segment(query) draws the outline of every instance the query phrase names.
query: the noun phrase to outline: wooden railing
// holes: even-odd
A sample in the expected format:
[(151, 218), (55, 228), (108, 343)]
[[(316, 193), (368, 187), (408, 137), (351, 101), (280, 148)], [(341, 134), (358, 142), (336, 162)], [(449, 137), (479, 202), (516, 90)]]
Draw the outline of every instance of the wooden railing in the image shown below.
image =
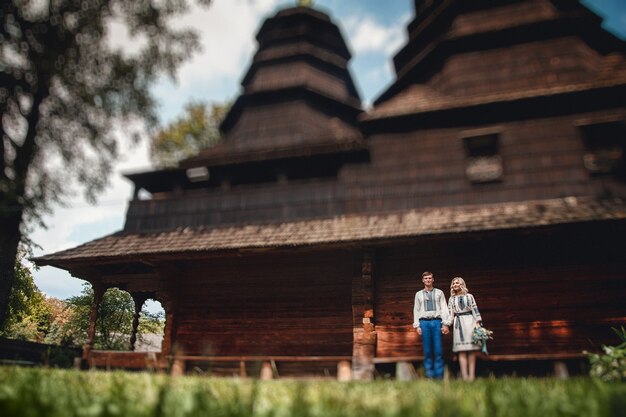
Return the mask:
[[(559, 361), (573, 359), (581, 359), (587, 356), (583, 352), (578, 353), (562, 353), (516, 354), (493, 354), (487, 355), (481, 354), (481, 360), (498, 362), (503, 361), (531, 361), (535, 360), (542, 361)], [(407, 362), (419, 362), (423, 361), (423, 356), (405, 356), (401, 357), (375, 357), (372, 361), (376, 364)]]
[(38, 343), (11, 339), (4, 338), (0, 338), (0, 364), (9, 364), (25, 366), (36, 365), (43, 365), (59, 367), (71, 367), (74, 363), (74, 358), (80, 358), (82, 351), (80, 348), (62, 346)]
[[(266, 380), (280, 378), (277, 363), (292, 363), (313, 364), (334, 363), (337, 369), (337, 380), (351, 380), (351, 356), (214, 356), (192, 355), (169, 355), (165, 356), (160, 353), (147, 352), (112, 351), (92, 350), (89, 355), (87, 362), (90, 367), (104, 368), (108, 370), (117, 368), (130, 369), (145, 369), (159, 371), (168, 371), (173, 375), (181, 375), (185, 373), (188, 364), (205, 364), (232, 363), (238, 365), (237, 376), (245, 378), (251, 376)], [(258, 368), (260, 363), (260, 374), (251, 374), (253, 368)]]
[[(352, 379), (352, 356), (346, 356), (230, 356), (180, 355), (163, 355), (161, 353), (147, 352), (103, 351), (93, 350), (90, 354), (87, 362), (90, 367), (96, 367), (108, 369), (120, 368), (127, 369), (145, 369), (163, 372), (169, 371), (173, 375), (183, 375), (192, 366), (224, 364), (232, 365), (230, 369), (234, 370), (229, 375), (243, 378), (252, 377), (264, 380), (280, 378), (279, 365), (283, 363), (302, 364), (300, 376), (305, 375), (311, 376), (314, 366), (306, 366), (310, 364), (336, 366), (336, 375), (338, 380), (345, 381)], [(585, 355), (581, 353), (570, 353), (548, 354), (505, 354), (482, 355), (482, 360), (499, 363), (516, 361), (523, 362), (541, 361), (554, 362), (555, 370), (562, 365), (563, 361), (584, 359)], [(423, 362), (423, 356), (404, 356), (402, 357), (379, 357), (373, 358), (373, 364), (396, 364), (397, 377), (401, 379), (400, 373), (416, 376), (413, 364)]]
[(282, 362), (303, 363), (336, 363), (337, 371), (337, 379), (341, 381), (346, 381), (352, 379), (351, 366), (352, 356), (242, 356), (207, 356), (185, 355), (173, 355), (167, 357), (171, 365), (171, 371), (172, 375), (180, 375), (184, 373), (188, 362), (199, 363), (238, 363), (239, 367), (238, 376), (244, 378), (250, 376), (248, 363), (261, 364), (259, 379), (266, 380), (275, 379), (280, 377), (277, 364)]

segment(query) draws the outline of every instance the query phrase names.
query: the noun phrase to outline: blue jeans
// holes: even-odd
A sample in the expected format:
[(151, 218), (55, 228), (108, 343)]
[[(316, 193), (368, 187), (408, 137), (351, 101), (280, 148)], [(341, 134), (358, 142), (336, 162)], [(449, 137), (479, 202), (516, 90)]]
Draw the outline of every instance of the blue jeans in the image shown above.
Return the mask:
[(443, 378), (444, 370), (444, 363), (442, 355), (442, 336), (441, 331), (442, 327), (442, 323), (441, 319), (435, 319), (433, 320), (420, 320), (420, 327), (422, 331), (422, 337), (424, 360), (425, 376), (428, 378)]

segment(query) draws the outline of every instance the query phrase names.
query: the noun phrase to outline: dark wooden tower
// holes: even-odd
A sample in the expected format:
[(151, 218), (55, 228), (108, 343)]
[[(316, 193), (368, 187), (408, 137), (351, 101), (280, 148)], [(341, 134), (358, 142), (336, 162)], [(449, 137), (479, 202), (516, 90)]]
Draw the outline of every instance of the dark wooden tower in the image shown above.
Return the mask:
[[(180, 163), (180, 168), (129, 175), (136, 187), (124, 230), (69, 250), (38, 258), (38, 264), (61, 267), (94, 284), (98, 294), (111, 285), (126, 289), (137, 297), (154, 296), (165, 305), (167, 324), (162, 355), (240, 359), (271, 358), (332, 362), (350, 358), (357, 378), (371, 378), (377, 363), (421, 360), (421, 350), (412, 325), (412, 303), (423, 270), (435, 271), (436, 285), (447, 291), (452, 276), (464, 276), (496, 338), (490, 346), (491, 361), (528, 361), (580, 359), (583, 352), (613, 341), (611, 327), (625, 322), (626, 261), (622, 255), (626, 229), (626, 46), (600, 27), (600, 19), (577, 2), (552, 0), (463, 0), (415, 1), (415, 18), (408, 26), (408, 42), (394, 58), (397, 78), (369, 112), (364, 112), (346, 66), (350, 56), (338, 28), (322, 12), (302, 7), (283, 10), (265, 22), (257, 35), (259, 47), (242, 83), (244, 89), (222, 125), (222, 143)], [(137, 199), (141, 188), (151, 193), (150, 200)]]

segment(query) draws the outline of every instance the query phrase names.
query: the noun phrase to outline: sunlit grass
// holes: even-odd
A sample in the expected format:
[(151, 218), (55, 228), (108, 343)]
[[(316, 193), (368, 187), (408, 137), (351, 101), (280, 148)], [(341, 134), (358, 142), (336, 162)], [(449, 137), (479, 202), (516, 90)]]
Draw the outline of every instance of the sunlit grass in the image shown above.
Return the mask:
[(5, 367), (0, 369), (0, 416), (94, 416), (182, 416), (249, 417), (253, 416), (284, 417), (375, 417), (426, 416), (449, 417), (584, 416), (621, 416), (626, 408), (626, 384), (608, 384), (588, 378), (566, 380), (509, 378), (480, 380), (470, 384), (460, 381), (438, 382), (422, 380), (411, 382), (401, 382), (386, 380), (367, 383), (358, 382), (342, 383), (331, 381), (260, 381), (198, 377), (172, 377), (144, 373), (102, 372), (85, 372), (45, 369), (32, 369)]

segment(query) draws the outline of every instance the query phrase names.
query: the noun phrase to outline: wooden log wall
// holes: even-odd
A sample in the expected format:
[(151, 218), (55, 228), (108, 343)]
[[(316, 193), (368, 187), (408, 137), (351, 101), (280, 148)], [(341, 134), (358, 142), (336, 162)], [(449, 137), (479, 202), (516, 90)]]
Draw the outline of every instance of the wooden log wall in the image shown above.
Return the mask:
[[(625, 229), (623, 224), (613, 229), (591, 225), (547, 230), (542, 232), (470, 235), (465, 238), (430, 239), (414, 245), (378, 250), (377, 256), (376, 303), (377, 357), (421, 356), (421, 343), (411, 325), (414, 293), (422, 287), (420, 276), (425, 269), (435, 272), (435, 286), (443, 290), (448, 298), (450, 281), (455, 275), (464, 277), (471, 293), (475, 295), (485, 326), (495, 332), (494, 340), (489, 343), (489, 351), (494, 357), (528, 359), (582, 356), (582, 350), (597, 351), (604, 344), (612, 345), (618, 342), (610, 327), (626, 324), (626, 261), (623, 256)], [(444, 337), (445, 352), (451, 356), (451, 336)]]
[[(371, 163), (346, 165), (339, 173), (339, 178), (250, 185), (233, 188), (227, 191), (217, 189), (195, 190), (179, 194), (165, 194), (154, 200), (135, 200), (130, 203), (125, 231), (165, 230), (170, 228), (254, 222), (289, 221), (354, 213), (376, 213), (424, 207), (466, 205), (555, 198), (566, 196), (626, 195), (626, 183), (612, 175), (594, 176), (585, 169), (583, 162), (585, 148), (579, 124), (599, 123), (626, 117), (624, 108), (567, 116), (442, 129), (436, 128), (405, 133), (372, 135), (369, 140)], [(485, 184), (473, 184), (467, 179), (465, 171), (468, 159), (463, 138), (497, 133), (503, 169), (502, 181)]]
[(179, 288), (179, 299), (175, 342), (187, 355), (282, 355), (315, 356), (336, 355), (351, 356), (353, 324), (351, 303), (353, 255), (350, 251), (302, 252), (252, 254), (235, 257), (201, 261), (186, 265), (182, 273), (176, 278)]
[[(582, 134), (577, 125), (583, 123), (599, 123), (614, 117), (625, 117), (624, 109), (614, 111), (589, 113), (571, 116), (519, 121), (475, 127), (469, 126), (391, 134), (374, 135), (370, 139), (371, 165), (350, 166), (343, 171), (341, 179), (347, 184), (347, 212), (375, 212), (438, 206), (451, 206), (557, 198), (567, 196), (626, 195), (626, 183), (613, 175), (593, 176), (584, 168), (583, 159), (585, 151)], [(496, 133), (499, 137), (499, 151), (504, 171), (500, 182), (473, 185), (465, 176), (467, 158), (463, 138)]]

